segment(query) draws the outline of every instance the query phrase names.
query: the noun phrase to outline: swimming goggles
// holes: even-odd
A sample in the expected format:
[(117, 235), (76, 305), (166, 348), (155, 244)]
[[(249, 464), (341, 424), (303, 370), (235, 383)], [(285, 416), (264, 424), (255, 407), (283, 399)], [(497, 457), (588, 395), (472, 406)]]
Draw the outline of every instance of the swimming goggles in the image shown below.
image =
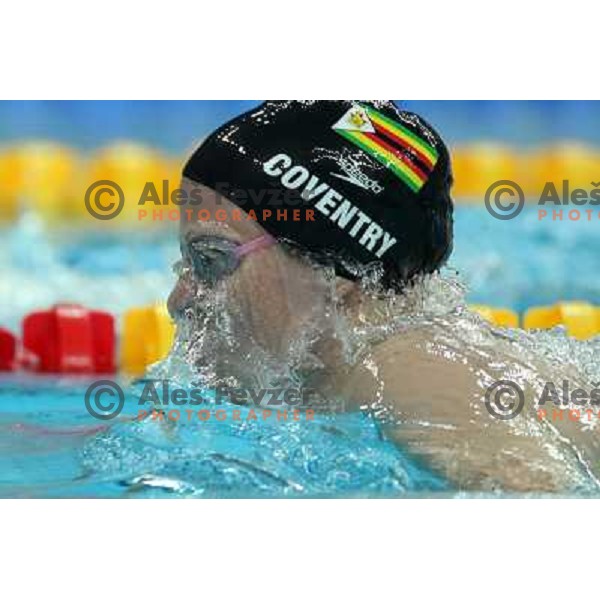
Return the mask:
[(213, 286), (236, 271), (243, 259), (253, 253), (274, 245), (277, 241), (271, 236), (266, 234), (243, 244), (241, 244), (223, 238), (210, 236), (189, 242), (182, 250), (183, 260), (178, 261), (174, 266), (175, 273), (180, 276), (185, 273), (191, 271), (195, 279), (202, 284)]

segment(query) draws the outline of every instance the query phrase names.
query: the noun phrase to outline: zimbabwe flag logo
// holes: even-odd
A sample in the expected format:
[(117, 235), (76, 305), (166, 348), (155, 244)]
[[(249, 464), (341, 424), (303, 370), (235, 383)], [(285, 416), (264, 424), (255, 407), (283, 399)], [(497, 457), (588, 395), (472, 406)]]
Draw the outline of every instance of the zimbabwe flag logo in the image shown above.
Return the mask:
[(412, 131), (369, 106), (356, 105), (349, 109), (333, 127), (336, 132), (360, 148), (390, 170), (408, 186), (414, 193), (418, 192), (424, 185), (434, 168), (439, 156), (436, 149)]

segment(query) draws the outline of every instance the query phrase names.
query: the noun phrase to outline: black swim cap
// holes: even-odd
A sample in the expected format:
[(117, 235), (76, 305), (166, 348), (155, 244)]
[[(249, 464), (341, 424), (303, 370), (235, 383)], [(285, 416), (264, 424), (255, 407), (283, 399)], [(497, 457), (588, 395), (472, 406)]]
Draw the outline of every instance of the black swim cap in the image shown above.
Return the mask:
[[(287, 240), (335, 267), (337, 275), (355, 280), (360, 273), (351, 265), (369, 266), (382, 265), (382, 282), (386, 287), (399, 288), (417, 274), (433, 272), (441, 266), (451, 251), (453, 204), (450, 196), (451, 176), (449, 153), (439, 135), (418, 115), (400, 110), (390, 101), (269, 101), (227, 123), (209, 136), (184, 166), (183, 175), (216, 191), (247, 211), (254, 210), (258, 222), (274, 237)], [(274, 212), (291, 205), (302, 210), (302, 220), (262, 218), (264, 208), (270, 208)], [(314, 221), (305, 220), (306, 211), (313, 211)]]

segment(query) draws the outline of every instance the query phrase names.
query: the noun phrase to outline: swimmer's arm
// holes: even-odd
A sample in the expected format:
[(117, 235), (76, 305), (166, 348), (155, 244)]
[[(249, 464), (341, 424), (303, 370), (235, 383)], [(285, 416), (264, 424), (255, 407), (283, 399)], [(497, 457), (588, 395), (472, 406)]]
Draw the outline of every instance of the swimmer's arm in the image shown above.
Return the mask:
[(364, 403), (364, 398), (376, 398), (396, 420), (395, 425), (384, 418), (383, 429), (386, 436), (419, 458), (442, 475), (457, 489), (487, 491), (498, 489), (517, 492), (543, 491), (550, 492), (568, 489), (563, 467), (549, 453), (547, 446), (538, 437), (517, 435), (506, 421), (492, 421), (484, 406), (482, 390), (477, 383), (475, 374), (463, 363), (429, 353), (423, 345), (402, 341), (382, 348), (371, 357), (366, 369), (356, 371), (349, 384), (357, 403)]

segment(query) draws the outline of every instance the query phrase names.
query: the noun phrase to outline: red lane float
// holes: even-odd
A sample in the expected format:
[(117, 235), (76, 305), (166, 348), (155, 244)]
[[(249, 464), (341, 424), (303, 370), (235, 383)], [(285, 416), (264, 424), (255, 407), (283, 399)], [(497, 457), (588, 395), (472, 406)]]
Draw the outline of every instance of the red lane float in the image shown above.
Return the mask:
[(29, 359), (22, 365), (26, 369), (42, 373), (86, 374), (115, 373), (115, 335), (114, 318), (108, 313), (89, 310), (81, 306), (72, 304), (60, 304), (47, 311), (34, 312), (26, 316), (23, 322), (23, 345), (24, 355)]
[(16, 338), (9, 330), (0, 328), (0, 371), (12, 371), (15, 367), (16, 345), (17, 347)]

